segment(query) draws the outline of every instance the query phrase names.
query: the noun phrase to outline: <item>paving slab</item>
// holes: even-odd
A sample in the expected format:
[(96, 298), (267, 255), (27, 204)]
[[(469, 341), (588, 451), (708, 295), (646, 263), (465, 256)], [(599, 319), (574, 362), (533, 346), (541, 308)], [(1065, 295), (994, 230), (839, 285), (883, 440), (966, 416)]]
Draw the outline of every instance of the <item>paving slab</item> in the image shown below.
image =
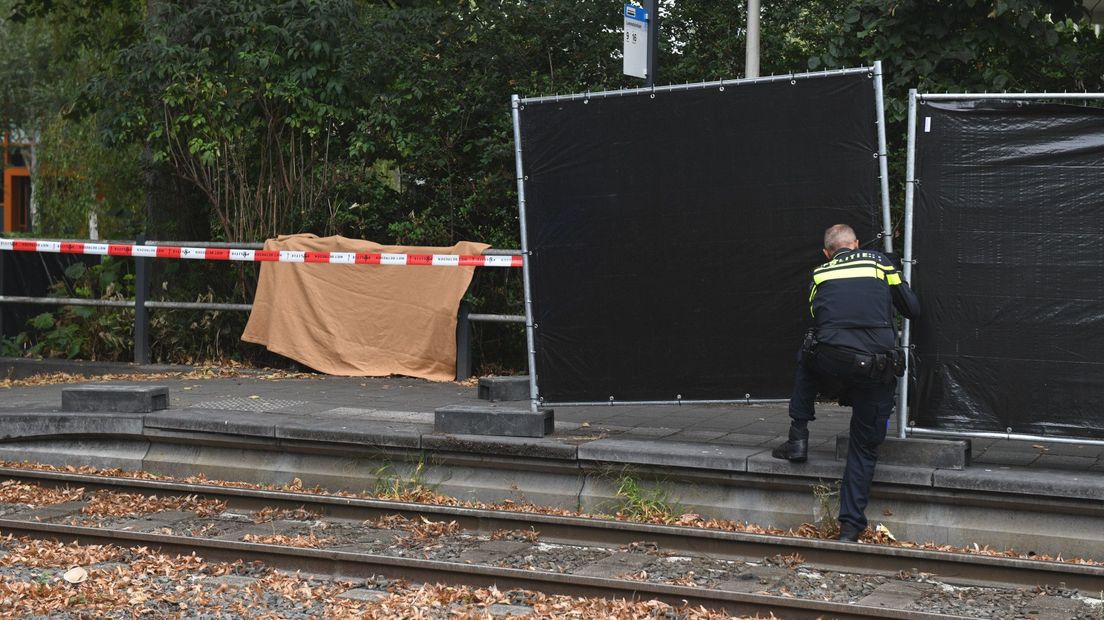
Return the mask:
[(0, 440), (26, 439), (39, 437), (71, 435), (85, 437), (100, 435), (140, 435), (143, 427), (143, 414), (120, 413), (43, 412), (39, 413), (20, 413), (4, 415), (0, 427)]
[[(822, 450), (810, 450), (808, 460), (803, 463), (793, 463), (772, 457), (769, 450), (761, 450), (748, 458), (748, 472), (778, 476), (797, 476), (810, 478), (841, 479), (846, 463), (836, 458), (835, 453)], [(932, 487), (935, 468), (922, 466), (914, 467), (895, 465), (886, 465), (879, 463), (876, 468), (874, 478), (875, 482), (927, 487)]]
[[(969, 440), (953, 440), (914, 438), (902, 439), (888, 436), (879, 449), (878, 464), (920, 466), (961, 470), (970, 463), (971, 449)], [(846, 459), (850, 442), (849, 434), (840, 434), (835, 439), (835, 451), (837, 459)]]
[(995, 446), (989, 448), (972, 458), (972, 462), (978, 465), (997, 465), (1026, 466), (1031, 464), (1041, 456), (1037, 450), (1023, 449), (1023, 447), (1017, 447)]
[(343, 419), (348, 418), (399, 424), (415, 424), (432, 425), (435, 417), (433, 411), (414, 411), (349, 407), (337, 407), (322, 411), (318, 417), (339, 418)]
[(666, 441), (661, 439), (643, 440), (612, 438), (583, 443), (579, 447), (578, 460), (643, 465), (722, 470), (728, 472), (746, 472), (748, 458), (760, 450), (756, 448), (707, 443)]
[(943, 488), (1068, 498), (1096, 500), (1104, 500), (1104, 476), (1088, 472), (1079, 474), (1064, 470), (1045, 470), (1021, 467), (987, 468), (980, 464), (963, 471), (945, 470), (936, 470), (934, 474), (934, 486)]
[(258, 437), (276, 437), (276, 428), (278, 424), (296, 421), (296, 416), (252, 411), (197, 409), (183, 409), (181, 410), (169, 410), (146, 415), (144, 425), (148, 428), (181, 431), (201, 432)]
[(665, 438), (671, 441), (690, 442), (710, 442), (730, 434), (722, 430), (680, 430), (672, 435), (666, 435)]
[[(672, 438), (676, 434), (680, 433), (680, 429), (675, 428), (657, 427), (632, 427), (624, 432), (620, 439), (629, 439), (644, 440), (664, 438)], [(688, 440), (692, 442), (698, 440)]]
[(1083, 471), (1089, 471), (1092, 467), (1098, 463), (1098, 459), (1090, 456), (1078, 456), (1052, 455), (1048, 453), (1044, 453), (1038, 457), (1035, 461), (1032, 461), (1032, 465), (1041, 469), (1053, 469)]
[(480, 435), (440, 434), (426, 434), (421, 437), (421, 449), (449, 452), (457, 452), (503, 456), (518, 456), (542, 459), (577, 459), (577, 446), (557, 440), (547, 438), (501, 437)]
[(430, 427), (381, 422), (326, 418), (319, 419), (296, 419), (278, 422), (274, 427), (274, 436), (278, 439), (298, 440), (308, 442), (338, 443), (369, 447), (392, 447), (417, 449), (420, 445), (422, 433), (431, 431)]

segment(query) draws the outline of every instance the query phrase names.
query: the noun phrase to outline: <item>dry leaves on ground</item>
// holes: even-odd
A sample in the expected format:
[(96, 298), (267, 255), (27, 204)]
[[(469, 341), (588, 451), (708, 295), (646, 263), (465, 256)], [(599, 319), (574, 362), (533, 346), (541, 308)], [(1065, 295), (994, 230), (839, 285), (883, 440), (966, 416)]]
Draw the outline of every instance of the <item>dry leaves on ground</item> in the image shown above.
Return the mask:
[(319, 538), (313, 530), (306, 535), (300, 535), (290, 536), (278, 534), (269, 535), (247, 534), (243, 537), (244, 542), (305, 548), (319, 548), (327, 546), (331, 546), (334, 542), (334, 538), (324, 537)]
[(403, 539), (399, 544), (407, 544), (424, 542), (438, 538), (442, 536), (459, 534), (461, 528), (457, 522), (432, 521), (424, 517), (417, 519), (408, 519), (400, 515), (389, 515), (373, 521), (366, 522), (366, 524), (378, 529), (406, 531), (411, 535)]
[(23, 566), (43, 568), (70, 568), (74, 566), (87, 566), (98, 563), (117, 560), (123, 551), (115, 547), (98, 545), (85, 545), (81, 546), (51, 541), (21, 541), (22, 544), (14, 545), (15, 539), (9, 535), (3, 542), (8, 548), (8, 553), (0, 556), (0, 566)]
[(247, 378), (266, 381), (275, 381), (293, 379), (323, 379), (321, 375), (316, 374), (266, 368), (256, 369), (237, 364), (215, 366), (204, 366), (192, 370), (151, 373), (118, 373), (98, 375), (89, 375), (61, 372), (37, 374), (23, 379), (0, 379), (0, 389), (6, 389), (91, 382), (106, 382), (117, 381), (140, 382), (167, 380), (190, 380), (236, 378)]
[(47, 488), (36, 484), (24, 483), (13, 480), (6, 480), (0, 483), (0, 503), (28, 505), (35, 508), (70, 501), (76, 501), (82, 498), (84, 494), (84, 488)]
[(149, 514), (168, 510), (189, 511), (202, 518), (214, 516), (224, 511), (227, 503), (215, 500), (201, 499), (195, 496), (177, 496), (163, 497), (107, 491), (99, 491), (94, 494), (89, 501), (81, 510), (81, 514), (103, 517), (125, 517)]
[[(331, 602), (327, 609), (326, 617), (341, 618), (363, 618), (369, 620), (419, 620), (436, 616), (430, 610), (445, 611), (450, 618), (490, 618), (488, 610), (491, 605), (516, 603), (517, 592), (506, 593), (492, 587), (480, 589), (437, 585), (425, 585), (415, 589), (404, 589), (371, 604), (340, 600)], [(641, 618), (678, 618), (682, 620), (718, 620), (732, 618), (727, 614), (698, 607), (676, 607), (657, 601), (631, 601), (547, 595), (540, 593), (527, 593), (525, 604), (532, 606), (531, 618), (564, 618), (618, 620), (637, 620)]]
[(304, 508), (291, 509), (271, 507), (266, 507), (253, 512), (252, 519), (255, 524), (259, 524), (279, 520), (314, 521), (322, 518), (321, 513), (308, 510)]
[(502, 529), (491, 532), (490, 537), (491, 540), (510, 540), (517, 541), (534, 542), (538, 540), (540, 536), (540, 532), (532, 529), (526, 530), (510, 530)]

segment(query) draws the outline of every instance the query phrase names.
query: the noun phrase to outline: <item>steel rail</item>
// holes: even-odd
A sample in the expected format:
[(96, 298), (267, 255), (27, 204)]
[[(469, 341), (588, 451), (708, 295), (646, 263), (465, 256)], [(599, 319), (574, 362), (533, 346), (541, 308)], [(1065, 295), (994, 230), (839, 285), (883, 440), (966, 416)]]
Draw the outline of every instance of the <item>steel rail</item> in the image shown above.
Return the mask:
[(576, 517), (357, 498), (284, 491), (276, 491), (11, 468), (0, 468), (0, 477), (53, 487), (78, 486), (91, 490), (129, 491), (160, 495), (168, 493), (194, 496), (226, 502), (228, 507), (249, 510), (271, 507), (296, 509), (304, 508), (335, 518), (366, 520), (396, 514), (411, 519), (427, 518), (455, 521), (466, 530), (485, 532), (500, 530), (537, 529), (545, 541), (617, 546), (642, 541), (652, 542), (669, 551), (693, 553), (716, 558), (757, 560), (778, 555), (798, 554), (809, 564), (840, 570), (872, 570), (894, 573), (906, 568), (934, 574), (944, 579), (1025, 586), (1063, 582), (1068, 586), (1095, 593), (1104, 589), (1104, 566), (927, 550), (881, 545), (843, 543), (838, 541), (624, 521)]
[(835, 618), (843, 620), (878, 618), (932, 620), (951, 617), (947, 615), (760, 594), (748, 594), (721, 590), (502, 567), (380, 555), (331, 549), (316, 549), (155, 533), (148, 533), (0, 518), (0, 531), (11, 535), (78, 543), (155, 548), (168, 553), (187, 554), (196, 553), (209, 560), (232, 561), (241, 559), (259, 560), (273, 567), (300, 570), (342, 577), (369, 577), (381, 574), (391, 578), (402, 578), (417, 582), (431, 582), (486, 587), (490, 582), (500, 589), (525, 589), (551, 594), (608, 598), (655, 599), (675, 605), (702, 606), (735, 614), (770, 613), (786, 618)]

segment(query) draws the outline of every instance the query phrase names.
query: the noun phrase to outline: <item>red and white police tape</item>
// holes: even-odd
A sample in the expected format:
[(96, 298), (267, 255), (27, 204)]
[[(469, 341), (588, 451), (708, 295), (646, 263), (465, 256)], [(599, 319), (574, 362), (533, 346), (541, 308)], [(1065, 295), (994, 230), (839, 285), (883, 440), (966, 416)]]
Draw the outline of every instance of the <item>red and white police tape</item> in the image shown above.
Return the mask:
[(370, 265), (463, 266), (498, 267), (523, 267), (523, 256), (378, 253), (279, 251), (220, 248), (202, 248), (167, 246), (67, 242), (30, 240), (0, 239), (0, 250), (135, 257), (255, 262), (320, 263)]

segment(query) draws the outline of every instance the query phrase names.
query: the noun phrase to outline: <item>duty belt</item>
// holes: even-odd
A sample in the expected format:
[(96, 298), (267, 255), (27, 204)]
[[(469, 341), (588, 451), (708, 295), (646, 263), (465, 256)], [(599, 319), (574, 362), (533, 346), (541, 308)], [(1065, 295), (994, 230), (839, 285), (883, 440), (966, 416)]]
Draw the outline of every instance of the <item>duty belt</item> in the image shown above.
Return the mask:
[(857, 374), (864, 375), (871, 378), (887, 380), (895, 374), (895, 356), (893, 352), (874, 354), (817, 342), (814, 355), (823, 357), (851, 367)]

